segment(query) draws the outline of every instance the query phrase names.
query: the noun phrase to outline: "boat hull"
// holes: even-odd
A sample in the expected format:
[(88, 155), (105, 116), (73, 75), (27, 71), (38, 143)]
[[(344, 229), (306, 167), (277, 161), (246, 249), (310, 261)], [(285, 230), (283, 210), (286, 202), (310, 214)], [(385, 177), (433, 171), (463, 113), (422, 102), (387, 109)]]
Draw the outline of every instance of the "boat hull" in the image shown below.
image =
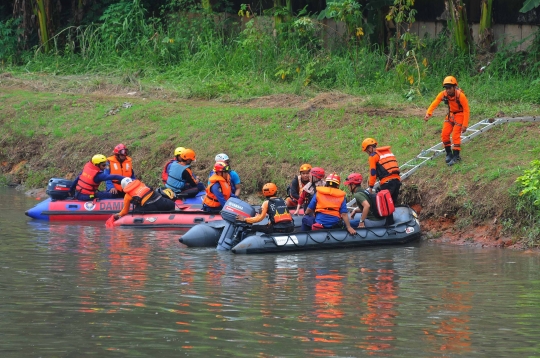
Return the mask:
[(343, 248), (403, 244), (418, 240), (421, 236), (421, 228), (415, 212), (407, 207), (397, 207), (395, 215), (396, 223), (388, 227), (356, 228), (356, 235), (349, 234), (347, 230), (339, 229), (310, 231), (287, 234), (277, 234), (269, 235), (261, 233), (256, 233), (248, 236), (239, 243), (232, 247), (231, 251), (236, 254), (248, 254), (310, 250), (317, 250), (335, 248)]
[(173, 212), (153, 213), (149, 213), (141, 214), (131, 213), (114, 222), (114, 227), (146, 229), (173, 229), (190, 228), (199, 224), (208, 223), (223, 220), (220, 214), (211, 214), (202, 210), (202, 205), (198, 204), (193, 205), (179, 205), (178, 210)]
[[(113, 214), (120, 212), (123, 206), (123, 198), (113, 199), (105, 199), (90, 201), (80, 201), (72, 199), (60, 200), (53, 200), (49, 197), (24, 213), (33, 219), (48, 221), (105, 221)], [(201, 204), (201, 196), (204, 195), (200, 193), (194, 198), (188, 198), (183, 201), (179, 200), (176, 201), (177, 207), (186, 204)]]

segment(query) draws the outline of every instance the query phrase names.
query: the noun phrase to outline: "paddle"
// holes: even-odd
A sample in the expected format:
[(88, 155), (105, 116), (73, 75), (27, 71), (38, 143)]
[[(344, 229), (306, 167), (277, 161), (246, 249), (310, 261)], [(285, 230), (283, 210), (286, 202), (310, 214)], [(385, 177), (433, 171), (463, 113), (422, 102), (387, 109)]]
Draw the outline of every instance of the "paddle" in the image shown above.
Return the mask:
[(106, 228), (110, 229), (115, 227), (114, 226), (115, 217), (116, 216), (112, 215), (111, 216), (105, 223)]

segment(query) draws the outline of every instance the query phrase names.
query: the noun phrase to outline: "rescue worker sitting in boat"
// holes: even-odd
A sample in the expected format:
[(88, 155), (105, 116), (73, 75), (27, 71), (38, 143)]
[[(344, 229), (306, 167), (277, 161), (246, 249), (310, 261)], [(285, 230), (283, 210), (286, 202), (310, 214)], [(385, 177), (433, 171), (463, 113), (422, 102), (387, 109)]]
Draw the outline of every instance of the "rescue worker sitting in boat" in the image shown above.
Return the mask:
[[(241, 181), (239, 176), (238, 173), (231, 168), (230, 173), (229, 171), (231, 188), (233, 194), (237, 197), (239, 197), (241, 190)], [(219, 162), (220, 161), (224, 162), (230, 167), (231, 167), (230, 163), (231, 161), (228, 155), (224, 153), (220, 153), (215, 156), (215, 162)], [(214, 174), (214, 171), (210, 171), (209, 178)], [(210, 183), (208, 180), (208, 185), (210, 185)]]
[[(130, 178), (134, 180), (136, 178), (134, 171), (132, 167), (132, 158), (128, 156), (128, 150), (124, 144), (118, 144), (113, 151), (113, 155), (107, 158), (108, 164), (104, 172), (106, 174), (119, 175)], [(117, 197), (123, 197), (124, 195), (120, 182), (116, 181), (108, 180), (106, 182), (106, 191), (113, 194)]]
[(374, 214), (373, 211), (375, 203), (371, 200), (370, 194), (367, 190), (363, 190), (361, 186), (363, 179), (362, 175), (358, 173), (351, 173), (347, 178), (344, 184), (349, 187), (354, 199), (356, 200), (357, 207), (351, 213), (351, 219), (353, 219), (357, 213), (361, 213), (360, 219), (352, 220), (349, 222), (353, 228), (359, 228), (383, 226), (385, 225), (386, 220), (377, 218)]
[(227, 200), (233, 195), (230, 183), (229, 166), (224, 162), (220, 161), (215, 163), (214, 168), (214, 175), (209, 180), (210, 184), (206, 189), (206, 194), (203, 199), (203, 210), (209, 212), (217, 212), (221, 211)]
[[(316, 193), (309, 204), (302, 222), (302, 231), (337, 228), (342, 228), (344, 222), (347, 231), (352, 235), (356, 235), (356, 231), (350, 225), (345, 197), (346, 193), (339, 189), (340, 181), (340, 177), (335, 172), (326, 177), (326, 186), (318, 188)], [(314, 212), (315, 217), (311, 216)]]
[(300, 165), (299, 171), (299, 175), (294, 177), (291, 183), (287, 189), (287, 194), (286, 203), (288, 207), (296, 207), (298, 204), (298, 200), (301, 194), (303, 187), (311, 181), (310, 171), (312, 170), (312, 166), (307, 163)]
[(177, 161), (174, 162), (169, 166), (166, 187), (172, 190), (177, 196), (181, 193), (189, 197), (195, 197), (199, 191), (204, 191), (205, 189), (204, 184), (200, 183), (198, 179), (194, 176), (190, 167), (192, 162), (196, 161), (196, 153), (191, 149), (187, 148), (176, 156)]
[(297, 215), (301, 206), (304, 206), (304, 212), (307, 206), (316, 192), (317, 187), (321, 187), (325, 185), (324, 176), (325, 178), (325, 170), (319, 167), (315, 167), (311, 169), (310, 174), (311, 179), (307, 184), (303, 186), (298, 202), (297, 207), (293, 215)]
[(161, 175), (163, 185), (166, 185), (168, 178), (168, 173), (170, 165), (176, 161), (179, 160), (179, 157), (181, 154), (186, 148), (182, 147), (177, 147), (174, 152), (174, 157), (166, 162), (163, 168)]
[(89, 162), (86, 163), (78, 177), (74, 180), (69, 192), (74, 193), (74, 198), (81, 201), (89, 201), (95, 198), (100, 199), (109, 199), (114, 198), (117, 196), (109, 192), (104, 192), (98, 191), (99, 183), (109, 180), (115, 180), (120, 182), (125, 176), (106, 174), (104, 171), (107, 165), (107, 158), (101, 154), (95, 154)]
[(139, 180), (133, 180), (127, 176), (121, 182), (122, 189), (125, 194), (122, 211), (114, 215), (114, 219), (117, 220), (121, 217), (129, 213), (130, 204), (133, 204), (133, 212), (136, 213), (159, 212), (168, 212), (175, 211), (175, 202), (167, 198), (166, 198), (143, 183)]
[(283, 198), (276, 197), (277, 187), (274, 183), (267, 183), (262, 187), (262, 192), (266, 199), (261, 206), (261, 212), (254, 217), (246, 218), (240, 215), (236, 216), (238, 221), (243, 221), (249, 224), (260, 222), (268, 215), (269, 221), (267, 225), (253, 225), (249, 228), (253, 231), (269, 234), (274, 232), (281, 233), (290, 233), (294, 231), (294, 225), (292, 217)]

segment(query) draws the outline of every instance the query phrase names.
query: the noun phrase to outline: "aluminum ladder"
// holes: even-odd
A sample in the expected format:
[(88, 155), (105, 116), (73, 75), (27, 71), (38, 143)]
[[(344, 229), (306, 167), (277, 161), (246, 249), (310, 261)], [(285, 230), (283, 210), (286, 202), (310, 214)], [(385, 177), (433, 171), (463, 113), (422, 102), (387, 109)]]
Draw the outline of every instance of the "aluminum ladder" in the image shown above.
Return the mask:
[[(461, 135), (461, 142), (465, 143), (471, 140), (475, 137), (487, 131), (500, 124), (512, 122), (540, 122), (540, 117), (530, 116), (532, 117), (503, 117), (495, 119), (491, 118), (485, 119), (467, 128), (467, 131)], [(402, 181), (406, 179), (429, 161), (442, 155), (445, 154), (443, 143), (439, 141), (439, 143), (430, 148), (424, 150), (414, 158), (401, 165), (400, 164), (401, 176)]]

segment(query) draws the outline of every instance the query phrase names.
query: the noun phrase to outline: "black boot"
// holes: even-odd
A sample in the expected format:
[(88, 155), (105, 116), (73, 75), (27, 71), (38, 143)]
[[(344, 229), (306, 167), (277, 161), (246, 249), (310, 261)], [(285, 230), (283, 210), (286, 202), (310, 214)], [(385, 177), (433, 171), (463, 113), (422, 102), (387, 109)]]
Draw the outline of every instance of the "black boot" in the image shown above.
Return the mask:
[(446, 147), (445, 146), (445, 150), (447, 154), (446, 157), (445, 162), (448, 164), (451, 160), (452, 162), (453, 157), (452, 150), (450, 146)]
[(461, 151), (455, 150), (453, 152), (453, 158), (449, 163), (448, 161), (448, 166), (451, 166), (457, 163), (457, 162), (461, 161), (460, 152)]

